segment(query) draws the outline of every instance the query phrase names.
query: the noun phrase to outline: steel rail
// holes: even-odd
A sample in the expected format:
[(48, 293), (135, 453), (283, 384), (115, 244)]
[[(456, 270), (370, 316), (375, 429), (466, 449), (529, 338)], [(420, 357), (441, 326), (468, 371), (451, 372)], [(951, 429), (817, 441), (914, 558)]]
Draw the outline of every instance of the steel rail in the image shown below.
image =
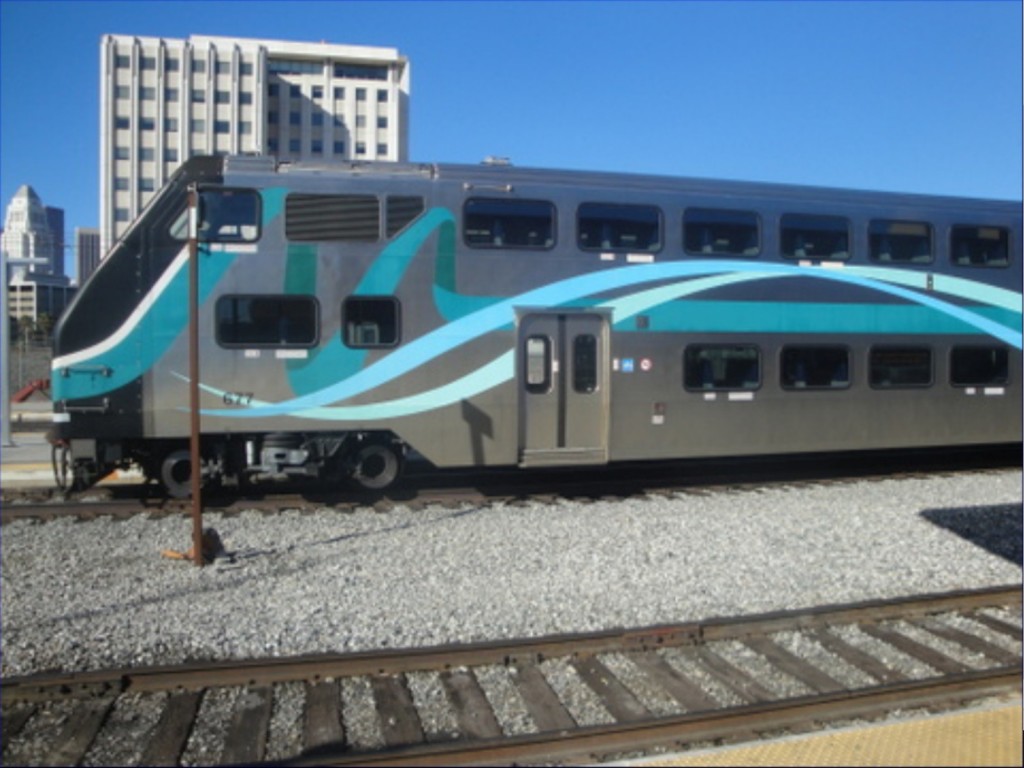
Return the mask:
[(714, 618), (695, 622), (661, 625), (638, 629), (615, 630), (432, 647), (260, 659), (195, 662), (187, 664), (17, 676), (0, 681), (4, 701), (40, 701), (57, 697), (94, 696), (109, 692), (173, 690), (196, 690), (213, 686), (264, 685), (295, 680), (317, 681), (335, 677), (392, 674), (424, 670), (446, 670), (464, 666), (534, 662), (553, 657), (585, 657), (607, 652), (645, 650), (740, 638), (750, 635), (823, 627), (834, 624), (871, 621), (1022, 604), (1021, 584), (970, 590), (770, 612), (734, 618)]

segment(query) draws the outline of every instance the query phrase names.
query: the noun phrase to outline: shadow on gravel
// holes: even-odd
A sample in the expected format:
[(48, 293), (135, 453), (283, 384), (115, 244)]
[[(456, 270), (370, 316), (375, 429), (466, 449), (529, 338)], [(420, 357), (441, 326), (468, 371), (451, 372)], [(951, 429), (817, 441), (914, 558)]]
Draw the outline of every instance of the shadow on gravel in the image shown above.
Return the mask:
[(1024, 553), (1022, 549), (1022, 537), (1024, 530), (1021, 505), (1006, 504), (966, 507), (954, 507), (924, 510), (920, 514), (928, 521), (952, 532), (978, 546), (1019, 566), (1024, 565)]

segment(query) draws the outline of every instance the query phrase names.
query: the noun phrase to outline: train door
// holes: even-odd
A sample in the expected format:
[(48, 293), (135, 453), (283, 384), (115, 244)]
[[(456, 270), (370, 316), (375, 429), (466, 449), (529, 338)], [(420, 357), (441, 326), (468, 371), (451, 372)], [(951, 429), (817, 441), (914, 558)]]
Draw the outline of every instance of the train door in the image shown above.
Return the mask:
[(532, 311), (521, 315), (519, 319), (517, 361), (520, 409), (520, 466), (539, 466), (606, 463), (608, 459), (608, 432), (610, 397), (609, 353), (609, 319), (607, 315), (594, 312), (552, 311), (538, 312)]

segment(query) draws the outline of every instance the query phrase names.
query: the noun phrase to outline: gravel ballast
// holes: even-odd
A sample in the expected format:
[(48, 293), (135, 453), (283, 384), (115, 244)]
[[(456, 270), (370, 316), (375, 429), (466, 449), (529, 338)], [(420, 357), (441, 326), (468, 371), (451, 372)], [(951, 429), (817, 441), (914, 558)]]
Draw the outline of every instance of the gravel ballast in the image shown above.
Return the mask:
[(160, 556), (163, 549), (188, 549), (192, 522), (184, 517), (13, 522), (2, 527), (2, 675), (7, 676), (49, 670), (75, 670), (173, 663), (189, 659), (219, 659), (421, 646), (699, 620), (714, 617), (1021, 582), (1021, 471), (1007, 470), (925, 477), (838, 482), (809, 486), (682, 494), (615, 501), (501, 504), (477, 507), (305, 512), (205, 514), (204, 524), (217, 530), (229, 555), (202, 569)]

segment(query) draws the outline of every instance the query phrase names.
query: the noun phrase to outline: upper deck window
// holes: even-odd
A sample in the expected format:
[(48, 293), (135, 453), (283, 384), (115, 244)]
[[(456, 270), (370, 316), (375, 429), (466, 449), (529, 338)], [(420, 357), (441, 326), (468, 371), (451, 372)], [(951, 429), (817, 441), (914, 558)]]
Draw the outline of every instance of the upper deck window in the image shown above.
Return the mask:
[(1008, 230), (1000, 227), (980, 226), (953, 226), (951, 232), (950, 250), (954, 264), (962, 266), (977, 266), (1002, 267), (1009, 265), (1009, 237)]
[(928, 224), (920, 222), (885, 220), (871, 220), (869, 227), (869, 247), (871, 260), (879, 262), (920, 263), (931, 263), (934, 258), (933, 254), (931, 228)]
[(329, 195), (294, 193), (287, 196), (285, 204), (285, 226), (286, 238), (293, 241), (340, 241), (373, 242), (379, 239), (380, 217), (380, 202), (374, 195), (355, 195), (351, 194)]
[(754, 212), (733, 210), (692, 208), (685, 211), (684, 218), (684, 246), (687, 253), (710, 255), (734, 255), (753, 256), (760, 253), (760, 238), (758, 217)]
[(486, 198), (469, 198), (464, 205), (463, 230), (464, 240), (470, 247), (489, 248), (551, 249), (554, 245), (555, 209), (551, 202), (539, 200), (517, 200)]
[(579, 206), (577, 217), (577, 236), (579, 249), (597, 251), (624, 251), (655, 252), (661, 249), (661, 211), (654, 206), (620, 205), (597, 203), (585, 203)]
[(799, 259), (844, 260), (850, 257), (849, 240), (849, 221), (843, 217), (799, 214), (786, 214), (781, 217), (780, 240), (781, 253), (784, 257)]

